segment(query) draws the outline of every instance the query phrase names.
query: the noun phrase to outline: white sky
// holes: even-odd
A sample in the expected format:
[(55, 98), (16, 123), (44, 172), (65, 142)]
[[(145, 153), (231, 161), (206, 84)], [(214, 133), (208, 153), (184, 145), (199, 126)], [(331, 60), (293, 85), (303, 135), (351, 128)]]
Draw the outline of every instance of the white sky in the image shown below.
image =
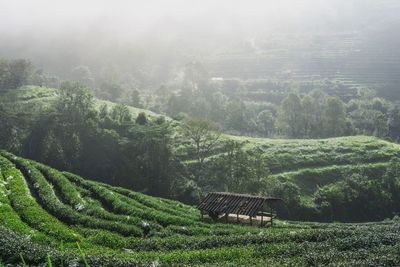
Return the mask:
[(79, 28), (85, 29), (94, 25), (115, 30), (124, 30), (133, 28), (138, 31), (157, 26), (162, 27), (177, 27), (177, 25), (197, 25), (223, 27), (249, 26), (256, 24), (260, 25), (266, 21), (271, 24), (275, 24), (299, 21), (316, 17), (334, 19), (342, 10), (354, 7), (353, 0), (240, 0), (145, 0), (141, 1), (135, 0), (0, 0), (0, 30), (15, 32), (35, 29), (58, 30), (62, 29)]

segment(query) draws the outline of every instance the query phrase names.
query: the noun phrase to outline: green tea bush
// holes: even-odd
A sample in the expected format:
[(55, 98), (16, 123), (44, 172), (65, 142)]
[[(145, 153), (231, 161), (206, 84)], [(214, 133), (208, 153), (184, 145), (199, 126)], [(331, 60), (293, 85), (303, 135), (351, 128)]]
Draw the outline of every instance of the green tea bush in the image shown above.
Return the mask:
[(32, 197), (22, 174), (18, 169), (14, 168), (4, 170), (3, 175), (10, 177), (9, 182), (9, 189), (11, 192), (9, 195), (11, 205), (21, 218), (32, 227), (48, 235), (61, 240), (76, 241), (80, 239), (79, 235), (74, 232), (63, 223), (45, 211)]
[(62, 173), (43, 165), (39, 164), (34, 164), (45, 176), (54, 186), (54, 190), (56, 191), (63, 201), (70, 205), (74, 209), (79, 211), (80, 213), (95, 217), (95, 218), (107, 220), (115, 222), (119, 222), (124, 224), (140, 226), (143, 221), (135, 217), (120, 215), (115, 214), (107, 211), (102, 207), (100, 203), (90, 198), (89, 201), (85, 201), (81, 196), (77, 189)]
[(119, 232), (125, 235), (132, 235), (141, 236), (141, 231), (137, 226), (113, 222), (95, 218), (81, 213), (75, 210), (71, 207), (64, 204), (57, 198), (51, 185), (49, 184), (41, 173), (29, 161), (16, 158), (14, 161), (23, 171), (26, 177), (31, 185), (42, 205), (52, 214), (62, 221), (68, 224), (79, 224), (95, 228), (100, 228)]
[[(0, 264), (9, 264), (13, 266), (22, 266), (22, 257), (28, 266), (45, 266), (49, 258), (54, 266), (84, 266), (85, 261), (91, 266), (259, 266), (400, 266), (400, 221), (396, 218), (374, 223), (329, 223), (285, 221), (277, 220), (273, 228), (261, 228), (232, 224), (210, 223), (200, 221), (196, 211), (191, 207), (175, 201), (155, 198), (83, 179), (75, 175), (59, 172), (46, 166), (1, 152), (0, 163)], [(152, 228), (149, 235), (142, 237), (139, 227), (142, 222), (149, 222)], [(299, 160), (308, 153), (307, 147), (300, 147)], [(377, 185), (378, 179), (369, 179), (369, 185)], [(396, 180), (385, 179), (386, 183)], [(313, 178), (318, 179), (317, 172)], [(76, 243), (79, 239), (79, 250)], [(184, 216), (185, 209), (188, 214)]]
[(186, 225), (194, 225), (198, 223), (192, 220), (181, 218), (177, 216), (173, 216), (163, 212), (160, 212), (150, 207), (147, 207), (140, 203), (134, 200), (120, 194), (115, 193), (100, 185), (87, 181), (68, 173), (64, 174), (69, 178), (80, 185), (84, 186), (88, 189), (108, 207), (115, 213), (120, 214), (130, 215), (142, 218), (143, 220), (147, 220), (155, 222), (161, 225), (166, 226), (171, 224)]

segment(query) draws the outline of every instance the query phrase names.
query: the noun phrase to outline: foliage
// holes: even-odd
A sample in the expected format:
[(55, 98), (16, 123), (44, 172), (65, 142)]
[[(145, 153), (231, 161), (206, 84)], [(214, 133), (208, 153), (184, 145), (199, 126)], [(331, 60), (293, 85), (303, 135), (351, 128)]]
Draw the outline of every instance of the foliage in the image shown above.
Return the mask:
[(204, 162), (205, 157), (209, 155), (209, 154), (214, 148), (217, 144), (221, 134), (218, 131), (218, 127), (210, 121), (206, 119), (200, 118), (192, 118), (184, 123), (183, 128), (183, 135), (191, 141), (195, 147), (195, 151), (198, 162), (201, 164)]
[[(17, 205), (11, 205), (6, 209), (0, 209), (2, 217), (7, 214), (11, 218), (0, 221), (0, 262), (7, 264), (21, 264), (22, 259), (28, 266), (42, 266), (50, 263), (55, 266), (81, 265), (86, 266), (148, 266), (152, 264), (200, 266), (218, 265), (227, 266), (237, 265), (242, 266), (283, 265), (336, 264), (351, 265), (366, 264), (398, 265), (400, 261), (399, 255), (400, 229), (396, 219), (376, 223), (358, 224), (336, 224), (308, 223), (277, 221), (274, 228), (256, 228), (231, 224), (223, 225), (200, 221), (197, 210), (176, 201), (152, 197), (128, 190), (90, 181), (68, 173), (62, 173), (43, 165), (2, 152), (0, 156), (1, 172), (9, 183), (11, 191), (8, 196), (11, 204), (21, 197), (15, 183), (28, 185), (30, 190), (26, 189), (24, 198), (40, 217), (26, 216)], [(145, 238), (121, 235), (119, 229), (124, 223), (129, 223), (129, 219), (124, 220), (123, 217), (131, 217), (133, 222), (156, 220), (161, 226), (151, 223), (152, 233)], [(6, 222), (12, 218), (17, 218), (19, 214), (29, 226), (15, 227)], [(60, 233), (62, 228), (72, 232), (78, 232), (80, 241), (77, 246), (75, 239), (69, 239)], [(57, 213), (57, 209), (62, 209), (64, 215), (59, 217), (66, 225), (55, 221), (50, 213)], [(389, 174), (400, 174), (398, 161), (392, 161)], [(115, 226), (111, 229), (104, 222), (108, 213), (108, 218)], [(392, 189), (393, 181), (386, 180), (385, 185)], [(45, 218), (46, 224), (38, 224), (38, 218)], [(6, 198), (0, 198), (2, 205), (9, 203)], [(80, 225), (71, 225), (71, 220), (80, 221)], [(77, 205), (83, 203), (84, 208), (77, 210)], [(82, 225), (85, 216), (91, 219)], [(15, 167), (7, 158), (17, 163)], [(54, 226), (57, 231), (48, 231)], [(350, 185), (361, 185), (344, 182)], [(39, 238), (41, 234), (47, 238)], [(234, 153), (244, 153), (238, 150)], [(73, 214), (70, 210), (76, 210)]]
[(33, 70), (33, 65), (28, 60), (20, 59), (9, 61), (0, 58), (0, 91), (4, 90), (15, 89), (27, 84), (28, 80), (32, 74)]
[[(356, 173), (373, 180), (384, 175), (391, 159), (398, 156), (398, 146), (375, 138), (361, 136), (315, 140), (264, 139), (226, 135), (212, 132), (218, 139), (214, 146), (201, 156), (205, 158), (199, 163), (195, 144), (178, 130), (183, 128), (185, 122), (174, 121), (169, 118), (156, 117), (153, 113), (146, 113), (147, 124), (136, 124), (135, 119), (142, 110), (93, 99), (87, 88), (75, 83), (64, 83), (61, 90), (36, 87), (24, 87), (4, 94), (3, 117), (6, 126), (1, 132), (4, 137), (2, 146), (22, 155), (26, 155), (58, 168), (84, 175), (93, 179), (159, 196), (172, 197), (195, 205), (207, 192), (218, 190), (278, 196), (284, 199), (286, 204), (276, 207), (283, 218), (294, 219), (332, 220), (329, 209), (316, 203), (316, 191), (330, 183), (335, 184)], [(323, 136), (329, 135), (324, 128), (327, 118), (326, 104), (330, 97), (318, 91), (314, 91), (304, 96), (298, 95), (305, 113), (301, 132), (304, 137)], [(364, 95), (346, 105), (346, 113), (362, 119), (358, 125), (347, 117), (345, 128), (340, 127), (340, 131), (351, 131), (352, 126), (367, 132), (385, 132), (385, 127), (372, 127), (368, 116), (357, 116), (353, 114), (377, 114), (391, 111), (390, 103), (372, 95)], [(128, 221), (99, 210), (97, 205), (86, 211), (90, 214), (96, 214), (107, 220), (112, 218), (123, 223)], [(276, 106), (262, 106), (265, 114), (276, 116)], [(352, 220), (349, 212), (340, 216), (342, 221)], [(392, 216), (396, 209), (390, 206), (384, 216)], [(376, 220), (383, 216), (373, 213), (366, 217)], [(33, 115), (19, 116), (26, 113), (34, 106)], [(334, 103), (341, 107), (340, 101), (335, 98)], [(343, 116), (338, 120), (343, 122)]]

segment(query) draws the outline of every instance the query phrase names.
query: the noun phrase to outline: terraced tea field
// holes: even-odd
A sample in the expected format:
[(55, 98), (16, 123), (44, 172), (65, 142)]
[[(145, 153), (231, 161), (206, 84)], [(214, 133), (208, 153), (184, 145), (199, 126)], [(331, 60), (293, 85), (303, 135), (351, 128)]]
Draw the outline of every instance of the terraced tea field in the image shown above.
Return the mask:
[[(230, 224), (217, 224), (200, 220), (198, 211), (193, 207), (175, 201), (147, 196), (143, 194), (90, 181), (69, 173), (61, 172), (38, 163), (18, 157), (6, 152), (0, 152), (0, 257), (2, 264), (11, 263), (25, 263), (30, 266), (43, 265), (50, 261), (55, 266), (77, 266), (87, 264), (93, 266), (188, 266), (239, 266), (292, 265), (391, 265), (400, 265), (400, 222), (396, 220), (367, 224), (329, 224), (278, 222), (275, 228), (260, 228)], [(148, 224), (150, 230), (145, 237), (143, 224)]]

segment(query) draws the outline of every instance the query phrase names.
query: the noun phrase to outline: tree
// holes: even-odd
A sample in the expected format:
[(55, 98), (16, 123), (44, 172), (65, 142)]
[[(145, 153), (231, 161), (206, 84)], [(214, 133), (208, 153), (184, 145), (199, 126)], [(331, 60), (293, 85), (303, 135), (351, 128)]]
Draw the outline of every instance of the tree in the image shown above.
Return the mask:
[(294, 218), (298, 217), (298, 209), (301, 202), (301, 191), (298, 185), (296, 185), (293, 181), (272, 175), (270, 175), (265, 177), (263, 186), (262, 187), (263, 194), (280, 198), (284, 200), (283, 204), (279, 204), (275, 207), (278, 208), (280, 216)]
[(243, 148), (244, 144), (230, 140), (224, 143), (222, 148), (224, 152), (210, 163), (210, 172), (207, 176), (207, 183), (211, 185), (213, 189), (242, 193), (259, 193), (263, 188), (263, 181), (270, 173), (262, 150), (257, 148), (247, 150)]
[(84, 146), (92, 141), (97, 129), (97, 113), (94, 107), (93, 97), (88, 88), (76, 82), (62, 82), (60, 89), (60, 96), (52, 108), (47, 112), (46, 116), (42, 116), (33, 130), (29, 138), (28, 155), (41, 161), (58, 168), (70, 170), (79, 170), (84, 163), (82, 159), (84, 158), (83, 152), (88, 150)]
[(22, 59), (18, 59), (18, 60), (11, 61), (9, 64), (11, 79), (11, 88), (17, 88), (23, 85), (27, 84), (28, 78), (32, 75), (33, 67), (32, 63), (30, 61)]
[(72, 126), (78, 128), (83, 127), (93, 122), (97, 113), (94, 106), (94, 101), (93, 96), (89, 89), (85, 86), (77, 82), (66, 81), (61, 84), (60, 89), (60, 97), (56, 103), (56, 110), (58, 114), (62, 116), (63, 121), (71, 123)]
[(228, 100), (227, 96), (226, 96), (220, 92), (216, 92), (209, 96), (208, 100), (210, 104), (209, 118), (216, 122), (223, 124), (227, 114), (226, 109), (226, 107)]
[(203, 86), (208, 82), (209, 76), (207, 71), (204, 67), (200, 62), (190, 62), (185, 66), (184, 71), (184, 83), (183, 85), (189, 89), (194, 90), (198, 90), (203, 84)]
[(375, 115), (373, 119), (374, 119), (374, 130), (373, 135), (380, 137), (387, 137), (389, 131), (387, 121), (388, 121), (387, 116), (383, 113), (379, 111), (375, 111), (374, 114)]
[(22, 127), (28, 123), (26, 121), (21, 114), (16, 114), (9, 111), (0, 103), (0, 126), (1, 124), (0, 133), (0, 149), (6, 149), (12, 151), (19, 152), (21, 144), (22, 135), (23, 131)]
[(248, 131), (248, 129), (249, 119), (247, 115), (247, 111), (245, 103), (239, 99), (233, 99), (227, 104), (226, 111), (227, 115), (226, 122), (226, 126), (231, 129), (237, 131), (244, 133)]
[(186, 121), (183, 126), (183, 132), (184, 136), (190, 140), (194, 144), (196, 156), (199, 163), (202, 164), (207, 155), (214, 149), (218, 142), (220, 138), (221, 134), (218, 127), (210, 121), (204, 118), (193, 118)]
[(313, 138), (317, 137), (321, 138), (320, 137), (324, 136), (324, 117), (328, 95), (322, 91), (320, 90), (313, 90), (309, 95), (313, 99), (314, 113), (315, 111), (314, 118), (314, 123), (312, 131), (312, 136)]
[(283, 100), (279, 110), (276, 123), (277, 128), (285, 135), (291, 138), (299, 138), (303, 135), (304, 121), (304, 116), (303, 107), (300, 99), (297, 94), (292, 92)]
[(397, 102), (389, 109), (388, 114), (388, 122), (389, 136), (395, 140), (398, 141), (400, 137), (400, 102)]
[(130, 102), (132, 106), (139, 108), (143, 108), (143, 106), (139, 91), (135, 89), (134, 89), (131, 94), (131, 100)]
[(302, 103), (304, 114), (304, 136), (309, 138), (312, 137), (318, 133), (316, 131), (318, 123), (317, 118), (317, 111), (316, 102), (314, 98), (309, 95), (303, 96)]
[(396, 181), (392, 180), (388, 180), (383, 177), (372, 179), (362, 174), (357, 172), (345, 176), (344, 179), (332, 184), (329, 184), (319, 188), (315, 195), (315, 203), (321, 207), (322, 214), (325, 220), (332, 221), (332, 220), (349, 221), (381, 220), (390, 216), (397, 209), (398, 203), (393, 202), (399, 193), (396, 185)]
[(136, 119), (136, 123), (140, 125), (144, 125), (148, 123), (147, 117), (145, 113), (144, 112), (140, 112), (142, 113), (139, 113)]
[(3, 60), (0, 59), (0, 90), (15, 89), (24, 85), (26, 85), (29, 79), (33, 72), (33, 67), (30, 61), (22, 59), (15, 60), (11, 61)]
[(368, 135), (373, 135), (381, 137), (386, 137), (388, 134), (388, 120), (387, 116), (380, 111), (366, 107), (360, 106), (358, 109), (350, 113), (350, 117), (353, 125), (358, 133)]
[(265, 136), (270, 136), (274, 133), (275, 127), (275, 118), (273, 114), (270, 110), (264, 110), (260, 112), (257, 117), (257, 122), (258, 130), (262, 132)]
[(115, 102), (118, 98), (122, 95), (123, 91), (122, 87), (119, 84), (111, 82), (104, 82), (100, 85), (99, 92), (99, 97)]
[(95, 85), (95, 81), (93, 75), (88, 66), (85, 66), (81, 65), (76, 67), (71, 70), (71, 78), (75, 81), (79, 82), (84, 85), (88, 87), (93, 89)]
[(372, 108), (375, 110), (379, 111), (384, 114), (386, 114), (388, 112), (389, 104), (387, 101), (381, 98), (375, 97), (372, 101)]
[(119, 125), (123, 125), (128, 123), (128, 124), (133, 121), (131, 113), (127, 106), (122, 104), (118, 104), (114, 106), (111, 112), (111, 119)]
[(124, 177), (125, 179), (120, 181), (121, 184), (135, 190), (140, 190), (152, 195), (163, 196), (169, 196), (172, 188), (172, 180), (175, 176), (174, 173), (175, 163), (172, 151), (169, 124), (158, 125), (149, 123), (144, 127), (131, 127), (126, 139), (125, 143), (121, 148), (118, 162), (116, 163), (118, 167), (116, 177)]
[(331, 137), (340, 136), (345, 132), (346, 126), (346, 111), (344, 103), (337, 97), (329, 97), (327, 100), (327, 106), (324, 115), (324, 130), (327, 137)]

